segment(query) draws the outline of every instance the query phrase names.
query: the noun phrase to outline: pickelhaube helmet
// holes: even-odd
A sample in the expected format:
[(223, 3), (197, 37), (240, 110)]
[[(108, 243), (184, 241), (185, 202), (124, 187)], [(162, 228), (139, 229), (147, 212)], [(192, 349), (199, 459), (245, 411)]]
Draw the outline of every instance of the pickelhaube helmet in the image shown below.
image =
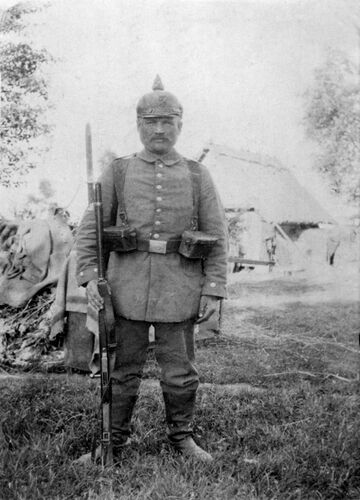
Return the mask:
[(182, 117), (183, 107), (175, 96), (169, 92), (164, 90), (164, 87), (158, 74), (154, 81), (152, 88), (153, 91), (144, 95), (139, 101), (136, 108), (138, 118), (139, 117), (170, 116), (177, 116)]

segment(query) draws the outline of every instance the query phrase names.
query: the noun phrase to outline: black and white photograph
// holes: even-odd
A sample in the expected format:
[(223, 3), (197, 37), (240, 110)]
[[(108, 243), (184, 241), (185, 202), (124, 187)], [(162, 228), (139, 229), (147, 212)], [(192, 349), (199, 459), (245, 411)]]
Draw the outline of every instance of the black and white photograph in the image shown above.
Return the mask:
[(0, 0), (0, 500), (360, 500), (360, 2), (353, 0)]

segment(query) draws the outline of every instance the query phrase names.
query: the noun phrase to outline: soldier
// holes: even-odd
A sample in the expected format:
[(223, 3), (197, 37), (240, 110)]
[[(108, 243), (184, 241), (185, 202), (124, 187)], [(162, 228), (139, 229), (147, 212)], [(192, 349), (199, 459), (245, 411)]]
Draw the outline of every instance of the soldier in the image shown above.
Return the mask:
[[(114, 368), (112, 373), (113, 389), (112, 423), (114, 455), (117, 459), (130, 434), (130, 422), (137, 396), (149, 341), (149, 326), (155, 327), (155, 355), (161, 370), (161, 386), (164, 398), (169, 441), (177, 452), (204, 461), (211, 461), (213, 457), (195, 443), (192, 436), (192, 423), (199, 378), (194, 362), (194, 324), (208, 320), (216, 309), (218, 300), (226, 296), (227, 232), (223, 208), (209, 173), (204, 166), (181, 156), (174, 148), (182, 127), (182, 106), (174, 95), (164, 90), (161, 80), (157, 76), (152, 91), (141, 98), (137, 106), (137, 127), (144, 150), (129, 157), (115, 159), (101, 177), (105, 228), (112, 225), (135, 228), (137, 240), (134, 249), (128, 241), (119, 242), (124, 251), (110, 252), (107, 273), (116, 319), (117, 350)], [(77, 239), (77, 276), (79, 285), (86, 286), (89, 303), (99, 310), (103, 305), (97, 289), (96, 247), (93, 210), (87, 210), (79, 227)], [(207, 238), (212, 241), (207, 258), (189, 258), (187, 253), (180, 254), (183, 234), (195, 236), (194, 247), (204, 248)]]

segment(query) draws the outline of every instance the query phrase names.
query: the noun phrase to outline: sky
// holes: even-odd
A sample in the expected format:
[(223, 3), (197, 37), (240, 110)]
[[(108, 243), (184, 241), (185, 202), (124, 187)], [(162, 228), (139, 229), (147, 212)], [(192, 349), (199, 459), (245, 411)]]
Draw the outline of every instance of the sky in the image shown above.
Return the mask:
[[(238, 0), (234, 1), (178, 0), (51, 0), (49, 7), (33, 18), (29, 34), (37, 46), (46, 48), (58, 61), (48, 70), (50, 99), (55, 106), (48, 117), (55, 127), (48, 152), (28, 178), (28, 185), (16, 190), (7, 191), (7, 198), (19, 204), (29, 190), (34, 190), (41, 178), (48, 178), (52, 181), (58, 202), (75, 215), (81, 214), (86, 205), (86, 170), (84, 137), (85, 123), (90, 122), (92, 129), (95, 166), (105, 150), (111, 150), (121, 157), (142, 148), (137, 136), (135, 110), (138, 99), (150, 90), (156, 74), (160, 75), (166, 89), (174, 93), (184, 106), (184, 125), (177, 147), (182, 154), (194, 157), (208, 141), (275, 157), (292, 171), (303, 185), (309, 189), (333, 216), (344, 208), (329, 195), (325, 182), (313, 172), (314, 144), (306, 137), (303, 123), (304, 107), (304, 93), (313, 81), (314, 69), (324, 63), (328, 49), (342, 50), (355, 64), (359, 64), (359, 42), (354, 21), (360, 18), (359, 2), (355, 0)], [(9, 0), (0, 0), (0, 8), (16, 3)]]

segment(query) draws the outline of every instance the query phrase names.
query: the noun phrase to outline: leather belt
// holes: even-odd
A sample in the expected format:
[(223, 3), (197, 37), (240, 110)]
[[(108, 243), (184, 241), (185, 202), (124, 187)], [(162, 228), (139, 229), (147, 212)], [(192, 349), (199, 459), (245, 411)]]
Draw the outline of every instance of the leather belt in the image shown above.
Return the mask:
[(177, 252), (180, 245), (181, 240), (157, 240), (153, 239), (145, 240), (141, 240), (137, 239), (137, 249), (140, 251), (163, 254), (172, 253)]

